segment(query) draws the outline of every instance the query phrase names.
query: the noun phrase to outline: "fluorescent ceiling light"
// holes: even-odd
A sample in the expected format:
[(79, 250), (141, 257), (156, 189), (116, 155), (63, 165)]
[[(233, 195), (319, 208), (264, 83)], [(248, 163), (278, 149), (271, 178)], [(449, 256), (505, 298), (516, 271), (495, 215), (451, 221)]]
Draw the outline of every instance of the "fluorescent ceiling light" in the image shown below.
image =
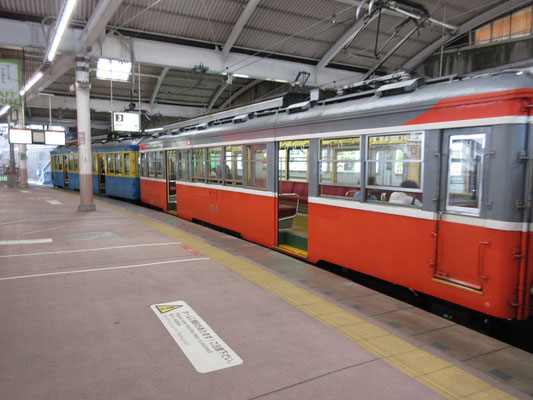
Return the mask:
[(10, 109), (10, 105), (7, 105), (3, 106), (0, 110), (0, 116), (2, 116)]
[(47, 54), (47, 58), (49, 62), (53, 61), (63, 35), (65, 31), (77, 1), (78, 0), (66, 0), (61, 16), (56, 26), (56, 28), (52, 42)]
[(43, 72), (39, 71), (28, 81), (24, 87), (19, 93), (21, 96), (25, 94), (43, 75)]
[(128, 81), (131, 71), (132, 67), (132, 63), (129, 61), (123, 61), (111, 59), (103, 58), (98, 58), (97, 64), (96, 77), (99, 79), (111, 80), (124, 81)]
[(146, 129), (145, 132), (158, 132), (163, 130), (163, 129), (161, 126), (160, 128), (156, 128)]

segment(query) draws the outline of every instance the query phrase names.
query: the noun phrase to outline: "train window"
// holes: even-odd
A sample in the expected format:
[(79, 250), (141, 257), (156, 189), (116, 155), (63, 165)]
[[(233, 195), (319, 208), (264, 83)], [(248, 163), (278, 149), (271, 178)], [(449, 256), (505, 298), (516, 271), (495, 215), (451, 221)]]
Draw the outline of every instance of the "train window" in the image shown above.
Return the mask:
[(116, 155), (115, 153), (115, 173), (120, 175), (123, 174), (123, 164), (122, 155), (121, 153), (117, 153)]
[(130, 155), (129, 153), (125, 153), (124, 156), (124, 173), (125, 175), (129, 175), (130, 173)]
[(59, 171), (63, 171), (63, 157), (64, 156), (60, 155), (55, 157), (57, 157), (57, 168)]
[(147, 161), (147, 153), (140, 153), (140, 176), (146, 177), (148, 176)]
[(262, 189), (266, 189), (267, 171), (267, 148), (266, 144), (245, 145), (245, 186)]
[(356, 198), (360, 200), (360, 175), (361, 171), (360, 156), (360, 137), (355, 138), (331, 139), (321, 141), (320, 178), (320, 183), (321, 195)]
[(201, 181), (201, 182), (205, 181), (205, 175), (206, 177), (205, 168), (206, 170), (205, 161), (205, 148), (198, 148), (193, 150), (192, 160), (193, 162), (193, 181)]
[(107, 173), (110, 174), (114, 174), (115, 172), (115, 166), (113, 154), (109, 153), (105, 156), (107, 156)]
[(91, 158), (91, 163), (92, 173), (94, 174), (98, 173), (97, 172), (96, 155), (94, 153)]
[(297, 141), (287, 141), (279, 143), (279, 180), (303, 181), (304, 182), (308, 180), (308, 176), (307, 171), (309, 140), (299, 140)]
[(73, 154), (68, 156), (68, 171), (71, 172), (77, 172), (78, 170), (78, 156), (77, 154)]
[(485, 144), (485, 134), (474, 134), (472, 135), (454, 135), (450, 136), (449, 149), (448, 178), (447, 176), (447, 201), (446, 210), (479, 214), (481, 201), (481, 189), (483, 165), (483, 155)]
[(186, 181), (190, 180), (190, 151), (188, 150), (182, 150), (178, 152), (178, 179), (181, 180), (186, 180)]
[(213, 147), (207, 149), (207, 154), (208, 182), (213, 183), (222, 183), (222, 147)]
[(225, 179), (224, 183), (227, 185), (242, 185), (243, 175), (243, 155), (242, 146), (225, 146)]
[(155, 152), (149, 152), (148, 154), (147, 152), (148, 164), (148, 176), (150, 177), (154, 177), (156, 176), (155, 161)]
[(159, 178), (164, 178), (163, 169), (163, 161), (162, 163), (163, 157), (163, 153), (158, 151), (159, 152), (155, 152), (155, 167), (156, 177)]
[(378, 200), (401, 204), (421, 206), (422, 197), (421, 192), (422, 170), (423, 134), (419, 132), (399, 135), (390, 135), (370, 136), (368, 141), (367, 172), (367, 186), (376, 190), (369, 190), (367, 196), (368, 200)]

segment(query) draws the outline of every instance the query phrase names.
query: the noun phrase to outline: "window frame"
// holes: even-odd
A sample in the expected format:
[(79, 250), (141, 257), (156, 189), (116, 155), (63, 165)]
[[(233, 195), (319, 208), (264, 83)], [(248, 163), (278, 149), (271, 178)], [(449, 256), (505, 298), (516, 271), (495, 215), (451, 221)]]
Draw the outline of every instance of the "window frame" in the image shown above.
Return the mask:
[[(260, 143), (253, 143), (245, 144), (243, 148), (244, 152), (243, 157), (243, 164), (244, 168), (243, 179), (243, 187), (253, 189), (267, 191), (268, 167), (268, 146), (266, 142), (262, 142)], [(254, 186), (247, 184), (251, 178), (252, 165), (255, 171), (256, 163), (264, 163), (267, 167), (264, 180), (264, 186)], [(253, 146), (264, 146), (265, 161), (261, 160), (249, 159), (247, 150)]]
[[(447, 213), (452, 213), (480, 217), (482, 210), (483, 204), (484, 174), (485, 162), (484, 157), (488, 139), (488, 132), (480, 132), (478, 133), (459, 133), (455, 134), (451, 133), (448, 138), (447, 149), (448, 147), (448, 159), (446, 165), (445, 198), (444, 211)], [(480, 166), (478, 170), (480, 175), (477, 190), (479, 194), (478, 201), (478, 207), (476, 208), (449, 205), (450, 181), (451, 176), (450, 174), (452, 158), (451, 155), (451, 144), (453, 139), (472, 139), (476, 137), (482, 137), (483, 143)]]
[[(381, 134), (377, 134), (367, 135), (366, 141), (364, 175), (366, 188), (387, 191), (397, 191), (409, 193), (423, 193), (424, 186), (425, 142), (425, 131), (415, 131), (413, 132), (404, 132)], [(399, 162), (406, 163), (420, 163), (420, 177), (419, 188), (417, 189), (404, 188), (400, 186), (374, 185), (370, 185), (368, 184), (370, 165), (372, 163), (377, 163), (380, 162), (390, 162), (395, 163)], [(420, 148), (420, 160), (412, 159), (403, 159), (400, 161), (395, 159), (391, 161), (372, 159), (370, 159), (370, 138), (375, 137), (390, 137), (394, 136), (417, 135), (417, 134), (421, 135)]]
[[(342, 196), (330, 194), (322, 194), (322, 187), (354, 187), (349, 192), (354, 192), (361, 191), (362, 184), (361, 183), (364, 176), (362, 154), (363, 156), (362, 146), (364, 142), (362, 134), (351, 137), (325, 138), (320, 139), (319, 143), (318, 172), (318, 192), (319, 196), (324, 196), (338, 198), (343, 198), (353, 200), (353, 196), (346, 196), (346, 193)], [(341, 149), (354, 149), (356, 145), (359, 152), (359, 160), (340, 160), (336, 158), (326, 159), (328, 158), (322, 158), (322, 153), (324, 148), (323, 143), (324, 141), (343, 140), (355, 140), (359, 138), (359, 144), (354, 143), (345, 147), (329, 147), (336, 150)], [(338, 183), (338, 168), (332, 169), (335, 164), (337, 167), (339, 162), (351, 162), (359, 164), (359, 176), (358, 183)], [(331, 170), (331, 182), (322, 183), (322, 167), (325, 163), (329, 163)]]

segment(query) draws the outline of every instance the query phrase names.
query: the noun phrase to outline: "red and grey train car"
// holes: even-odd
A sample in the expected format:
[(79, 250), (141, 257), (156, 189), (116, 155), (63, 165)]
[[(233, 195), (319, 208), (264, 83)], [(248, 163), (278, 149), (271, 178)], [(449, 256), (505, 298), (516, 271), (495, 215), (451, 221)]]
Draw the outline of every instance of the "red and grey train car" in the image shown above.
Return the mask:
[(410, 288), (499, 318), (526, 319), (531, 315), (531, 292), (533, 269), (531, 213), (533, 137), (530, 114), (533, 91), (533, 78), (528, 71), (507, 71), (502, 73), (466, 78), (424, 82), (418, 79), (404, 80), (326, 100), (312, 101), (247, 113), (230, 118), (223, 113), (203, 123), (196, 120), (171, 126), (161, 137), (140, 143), (141, 201), (189, 220), (196, 219), (240, 233), (243, 238), (302, 257), (314, 263), (323, 260)]

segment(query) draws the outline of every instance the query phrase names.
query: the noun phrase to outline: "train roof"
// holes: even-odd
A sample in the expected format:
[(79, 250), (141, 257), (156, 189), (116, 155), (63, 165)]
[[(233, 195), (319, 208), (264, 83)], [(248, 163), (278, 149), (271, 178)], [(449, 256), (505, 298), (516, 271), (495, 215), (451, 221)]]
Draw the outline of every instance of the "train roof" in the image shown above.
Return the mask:
[[(185, 128), (172, 132), (173, 126), (168, 127), (165, 135), (144, 141), (149, 148), (152, 144), (177, 140), (229, 135), (237, 133), (250, 132), (287, 127), (317, 122), (338, 120), (357, 117), (398, 113), (414, 110), (427, 110), (442, 100), (526, 88), (533, 88), (533, 70), (507, 70), (495, 73), (466, 77), (451, 76), (427, 81), (418, 78), (403, 80), (381, 86), (376, 89), (358, 91), (341, 96), (314, 102), (309, 101), (282, 108), (270, 109), (236, 117), (187, 127), (184, 122)], [(351, 87), (346, 87), (347, 92)]]
[[(101, 150), (114, 151), (125, 151), (138, 150), (138, 144), (146, 138), (134, 138), (130, 139), (117, 140), (103, 141), (92, 141), (92, 150), (95, 151)], [(78, 151), (78, 143), (72, 143), (67, 145), (58, 147), (50, 152), (56, 154), (60, 154), (69, 153), (73, 151)]]

